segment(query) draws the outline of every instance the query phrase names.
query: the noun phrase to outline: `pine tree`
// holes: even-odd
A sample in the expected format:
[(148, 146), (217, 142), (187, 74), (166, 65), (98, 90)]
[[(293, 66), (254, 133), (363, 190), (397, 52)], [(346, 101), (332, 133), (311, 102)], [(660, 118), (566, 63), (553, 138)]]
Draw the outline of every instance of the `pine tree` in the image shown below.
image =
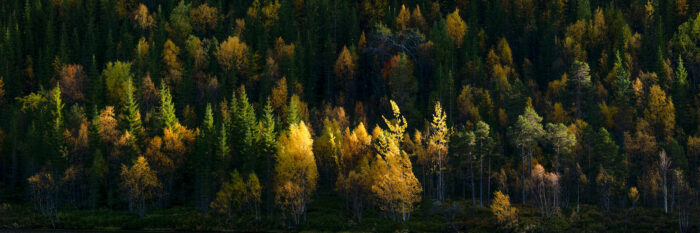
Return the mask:
[[(532, 174), (532, 154), (537, 143), (540, 137), (544, 135), (544, 130), (541, 124), (542, 119), (531, 106), (527, 106), (523, 114), (519, 116), (516, 124), (513, 130), (512, 135), (514, 142), (521, 150), (522, 164), (522, 174), (521, 178), (522, 184), (522, 201), (524, 205), (526, 203), (525, 188), (525, 181), (526, 159), (527, 158), (529, 162), (529, 170), (528, 174)], [(527, 148), (527, 157), (525, 151)]]
[(569, 153), (571, 149), (576, 143), (576, 139), (575, 135), (569, 133), (568, 127), (561, 123), (557, 124), (548, 123), (546, 126), (546, 137), (549, 142), (553, 147), (555, 151), (555, 159), (553, 163), (555, 172), (559, 174), (560, 162), (560, 155), (563, 153)]
[[(479, 197), (480, 199), (479, 206), (483, 206), (483, 198), (484, 194), (483, 185), (484, 181), (483, 178), (484, 170), (483, 163), (487, 156), (489, 157), (489, 168), (490, 166), (490, 157), (489, 155), (490, 151), (488, 150), (490, 146), (490, 126), (482, 121), (477, 122), (476, 130), (474, 131), (475, 143), (479, 164)], [(490, 172), (491, 171), (487, 172), (487, 176), (490, 176)], [(485, 193), (488, 195), (488, 192)], [(489, 184), (490, 182), (486, 183)]]
[(588, 64), (584, 62), (579, 61), (575, 61), (571, 69), (569, 82), (572, 82), (575, 89), (576, 99), (576, 117), (580, 119), (582, 118), (581, 102), (582, 102), (583, 91), (589, 86), (591, 82), (590, 69)]

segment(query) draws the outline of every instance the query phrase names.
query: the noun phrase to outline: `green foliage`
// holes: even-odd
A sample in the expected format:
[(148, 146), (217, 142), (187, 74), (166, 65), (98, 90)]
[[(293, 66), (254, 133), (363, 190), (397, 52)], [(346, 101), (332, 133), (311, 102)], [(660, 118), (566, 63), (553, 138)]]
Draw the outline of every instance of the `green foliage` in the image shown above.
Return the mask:
[(124, 119), (126, 123), (127, 129), (139, 142), (143, 138), (144, 130), (142, 124), (140, 111), (139, 106), (135, 99), (134, 94), (134, 89), (133, 84), (131, 78), (127, 82), (126, 95), (126, 99), (123, 105), (123, 110), (125, 113), (125, 117)]
[[(698, 190), (698, 131), (700, 63), (700, 2), (696, 0), (652, 1), (513, 1), (259, 0), (253, 1), (5, 0), (0, 9), (0, 79), (0, 225), (16, 228), (212, 230), (253, 231), (456, 231), (497, 232), (497, 217), (467, 197), (486, 196), (486, 207), (495, 189), (519, 204), (516, 225), (510, 217), (500, 224), (515, 232), (694, 232), (694, 222), (678, 220), (699, 218), (692, 197)], [(561, 177), (561, 191), (556, 199), (561, 215), (542, 218), (527, 194), (532, 168), (539, 164)], [(163, 184), (151, 202), (139, 197), (133, 182), (120, 193), (118, 187), (132, 176), (119, 177), (121, 165), (132, 169), (136, 155), (144, 155)], [(284, 170), (285, 184), (275, 183), (275, 155), (304, 150), (304, 167), (318, 166), (320, 184), (317, 192), (301, 192), (298, 169)], [(664, 187), (669, 191), (673, 215), (661, 214), (658, 208)], [(64, 71), (75, 63), (87, 68), (83, 78), (69, 78)], [(663, 148), (672, 162), (660, 175), (657, 153)], [(640, 200), (630, 209), (627, 190), (637, 186)], [(127, 202), (140, 210), (151, 209), (143, 218), (125, 211)], [(303, 121), (309, 136), (289, 138), (299, 133)], [(431, 119), (435, 101), (445, 108)], [(355, 125), (370, 126), (373, 130), (351, 130)], [(218, 197), (217, 209), (226, 212), (208, 211)], [(288, 158), (285, 167), (300, 161)], [(395, 203), (411, 204), (402, 210)], [(233, 169), (243, 172), (231, 178)], [(31, 199), (37, 206), (23, 204)]]
[(127, 62), (115, 61), (117, 62), (109, 62), (104, 70), (103, 69), (102, 75), (105, 81), (105, 86), (107, 87), (106, 94), (109, 103), (113, 104), (119, 104), (125, 101), (125, 95), (127, 94), (128, 82), (133, 79), (131, 72), (131, 63)]
[(167, 128), (172, 130), (175, 125), (179, 124), (175, 112), (175, 108), (169, 88), (165, 84), (161, 84), (160, 93), (160, 105), (158, 109), (158, 115), (160, 124), (163, 128)]

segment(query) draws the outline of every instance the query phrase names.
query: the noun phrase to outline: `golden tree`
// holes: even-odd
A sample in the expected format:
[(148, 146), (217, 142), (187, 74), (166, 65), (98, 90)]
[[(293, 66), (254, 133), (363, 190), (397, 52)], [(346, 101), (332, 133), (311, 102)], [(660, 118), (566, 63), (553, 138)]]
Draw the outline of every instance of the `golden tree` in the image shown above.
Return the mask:
[(84, 90), (87, 85), (87, 76), (83, 69), (82, 65), (76, 65), (73, 64), (69, 65), (65, 65), (61, 68), (61, 72), (59, 73), (60, 79), (59, 83), (61, 88), (61, 93), (68, 103), (80, 102), (85, 100)]
[(411, 15), (411, 25), (419, 29), (423, 32), (427, 31), (428, 30), (427, 25), (427, 23), (421, 12), (420, 6), (416, 5)]
[(121, 186), (124, 190), (129, 200), (129, 206), (131, 210), (137, 209), (139, 216), (143, 217), (145, 215), (146, 201), (151, 198), (156, 194), (156, 190), (162, 186), (156, 175), (155, 171), (152, 171), (147, 161), (143, 156), (139, 156), (131, 167), (122, 164), (121, 175), (122, 181)]
[(406, 5), (402, 5), (399, 14), (396, 18), (396, 27), (397, 31), (402, 31), (406, 29), (409, 25), (411, 18), (411, 14), (409, 10), (404, 6)]
[(345, 46), (344, 46), (336, 61), (334, 69), (336, 76), (339, 79), (338, 82), (344, 85), (350, 84), (354, 76), (355, 68), (354, 60), (352, 55), (349, 49)]
[(182, 75), (182, 63), (178, 57), (180, 52), (180, 48), (175, 45), (171, 40), (167, 40), (164, 46), (162, 55), (165, 65), (165, 69), (163, 74), (167, 83), (171, 87), (176, 87), (179, 83), (181, 79)]
[(437, 199), (444, 202), (445, 194), (444, 174), (447, 170), (447, 155), (449, 139), (449, 130), (446, 123), (446, 116), (441, 106), (440, 102), (437, 102), (435, 106), (435, 112), (433, 116), (433, 120), (430, 125), (430, 135), (428, 139), (428, 145), (429, 151), (432, 155), (433, 169), (437, 174)]
[(193, 9), (189, 12), (189, 15), (193, 25), (193, 28), (197, 31), (201, 32), (205, 32), (209, 30), (215, 30), (218, 22), (218, 9), (214, 7), (210, 7), (205, 3)]
[(318, 179), (318, 172), (313, 152), (313, 140), (305, 123), (303, 121), (298, 124), (295, 123), (290, 125), (288, 130), (281, 135), (278, 141), (277, 164), (275, 167), (276, 203), (285, 211), (290, 214), (294, 223), (299, 224), (302, 216), (306, 214), (306, 206), (316, 188), (316, 184)]
[(99, 124), (98, 133), (102, 141), (103, 142), (112, 145), (116, 143), (119, 137), (120, 133), (117, 129), (118, 122), (115, 118), (114, 108), (112, 106), (108, 106), (103, 110), (101, 111), (98, 120)]
[(220, 44), (215, 53), (218, 62), (222, 68), (226, 72), (230, 72), (234, 68), (239, 72), (247, 67), (248, 47), (245, 42), (241, 41), (237, 35), (233, 37), (228, 37), (228, 39)]
[(373, 130), (373, 147), (376, 154), (369, 168), (371, 173), (372, 181), (371, 189), (376, 203), (381, 210), (389, 212), (394, 219), (408, 220), (415, 204), (421, 200), (422, 187), (413, 172), (412, 165), (407, 153), (400, 148), (404, 133), (407, 126), (405, 118), (401, 114), (398, 106), (395, 102), (391, 101), (394, 118), (391, 122), (384, 117), (383, 118), (389, 129), (385, 131), (378, 127)]
[(388, 120), (386, 117), (382, 116), (382, 117), (388, 128), (388, 133), (393, 140), (400, 145), (401, 142), (403, 142), (403, 138), (405, 131), (407, 127), (407, 123), (405, 117), (401, 115), (400, 109), (394, 100), (390, 100), (392, 110), (394, 117), (392, 120)]
[(656, 134), (666, 139), (671, 139), (676, 120), (675, 119), (675, 107), (670, 97), (667, 98), (666, 93), (657, 85), (653, 85), (649, 90), (647, 108), (644, 112), (645, 119), (654, 127)]
[(281, 114), (287, 112), (286, 106), (289, 97), (288, 94), (288, 90), (287, 81), (286, 77), (282, 77), (281, 79), (277, 80), (275, 86), (272, 90), (271, 99), (271, 104), (276, 113)]
[(154, 20), (148, 9), (145, 5), (141, 3), (137, 7), (132, 14), (132, 19), (135, 25), (144, 32), (150, 30), (154, 25)]
[(459, 9), (455, 9), (455, 11), (447, 16), (446, 22), (447, 24), (447, 32), (450, 37), (455, 44), (457, 48), (461, 47), (464, 35), (465, 35), (467, 30), (467, 26), (465, 22), (464, 22), (459, 14)]
[(493, 201), (490, 206), (491, 211), (495, 215), (497, 220), (500, 225), (499, 227), (507, 231), (512, 229), (516, 227), (518, 223), (518, 219), (517, 210), (515, 207), (512, 207), (508, 195), (504, 195), (501, 191), (496, 191), (494, 195)]
[(422, 187), (413, 172), (412, 165), (407, 153), (399, 148), (398, 141), (387, 132), (381, 130), (374, 141), (374, 149), (376, 152), (376, 157), (370, 168), (372, 175), (372, 184), (371, 189), (378, 207), (383, 211), (389, 212), (394, 220), (408, 221), (415, 206), (413, 206), (421, 200)]
[(336, 183), (336, 191), (340, 192), (346, 199), (346, 205), (351, 207), (356, 219), (360, 222), (362, 221), (362, 211), (364, 207), (364, 203), (371, 191), (371, 179), (369, 171), (369, 167), (371, 136), (367, 132), (362, 122), (355, 129), (351, 131), (347, 127), (343, 136), (341, 146), (342, 150), (339, 162), (338, 177)]

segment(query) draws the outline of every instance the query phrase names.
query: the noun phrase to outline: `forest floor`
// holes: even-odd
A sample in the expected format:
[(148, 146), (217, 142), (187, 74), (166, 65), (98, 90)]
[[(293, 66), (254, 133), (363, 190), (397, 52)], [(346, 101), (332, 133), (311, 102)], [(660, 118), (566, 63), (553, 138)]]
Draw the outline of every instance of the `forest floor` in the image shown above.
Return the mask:
[[(54, 217), (42, 216), (34, 210), (31, 204), (23, 203), (13, 204), (1, 203), (0, 208), (0, 232), (4, 229), (56, 229), (102, 231), (119, 231), (124, 230), (145, 232), (160, 231), (266, 231), (279, 232), (289, 229), (279, 223), (279, 219), (256, 221), (250, 216), (234, 217), (228, 222), (222, 222), (222, 216), (205, 215), (191, 207), (177, 207), (150, 211), (142, 218), (128, 211), (116, 211), (104, 209), (94, 210), (80, 210), (62, 207)], [(345, 208), (345, 202), (336, 196), (324, 195), (315, 197), (309, 208), (306, 222), (291, 230), (303, 232), (331, 231), (360, 232), (457, 232), (499, 232), (496, 220), (488, 208), (471, 208), (471, 202), (460, 202), (458, 206), (466, 206), (448, 214), (433, 207), (431, 203), (421, 203), (407, 222), (394, 221), (375, 210), (364, 210), (362, 223), (358, 224)], [(579, 213), (571, 209), (564, 209), (558, 217), (542, 218), (538, 209), (515, 205), (519, 215), (519, 232), (678, 232), (677, 214), (664, 214), (661, 208), (639, 208), (610, 211), (604, 211), (592, 205), (581, 205)]]

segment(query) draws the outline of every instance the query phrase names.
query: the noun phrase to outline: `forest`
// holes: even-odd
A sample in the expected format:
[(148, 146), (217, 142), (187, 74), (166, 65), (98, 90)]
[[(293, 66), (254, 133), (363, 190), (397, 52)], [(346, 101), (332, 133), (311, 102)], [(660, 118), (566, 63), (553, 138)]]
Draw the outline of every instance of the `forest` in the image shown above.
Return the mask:
[(0, 0), (0, 230), (25, 229), (243, 231), (478, 232), (699, 232), (700, 224), (700, 0)]

